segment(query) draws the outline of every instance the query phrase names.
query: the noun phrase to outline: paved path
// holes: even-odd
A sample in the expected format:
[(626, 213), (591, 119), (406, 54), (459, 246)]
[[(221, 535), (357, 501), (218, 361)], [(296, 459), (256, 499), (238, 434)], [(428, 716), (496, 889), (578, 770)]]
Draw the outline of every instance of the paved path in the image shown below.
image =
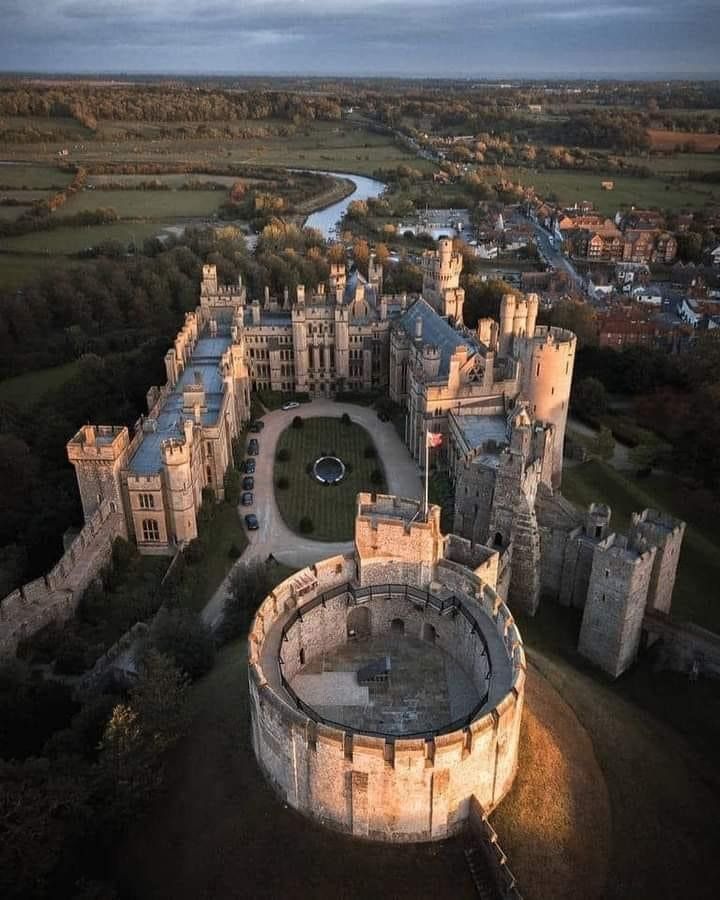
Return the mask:
[[(404, 497), (419, 498), (423, 496), (423, 487), (418, 468), (391, 423), (382, 423), (373, 408), (324, 400), (315, 400), (296, 409), (285, 411), (277, 410), (264, 415), (265, 428), (257, 436), (260, 446), (255, 475), (254, 506), (250, 508), (240, 507), (241, 515), (251, 511), (257, 515), (260, 525), (258, 531), (248, 533), (249, 545), (236, 565), (241, 565), (254, 560), (265, 560), (270, 553), (281, 563), (296, 568), (301, 568), (324, 558), (338, 554), (351, 552), (354, 542), (324, 542), (301, 537), (286, 526), (279, 512), (275, 499), (273, 474), (276, 446), (280, 435), (297, 415), (307, 418), (320, 417), (339, 417), (346, 412), (352, 421), (364, 426), (372, 436), (383, 464), (389, 493)], [(230, 572), (203, 611), (203, 619), (213, 627), (219, 621), (232, 572)]]

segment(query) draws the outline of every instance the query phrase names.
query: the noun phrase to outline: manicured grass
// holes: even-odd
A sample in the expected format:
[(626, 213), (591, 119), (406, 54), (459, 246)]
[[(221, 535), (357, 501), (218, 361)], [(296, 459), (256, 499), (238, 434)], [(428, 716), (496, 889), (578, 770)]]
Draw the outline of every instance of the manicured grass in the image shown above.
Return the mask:
[(690, 620), (706, 628), (720, 633), (720, 519), (707, 506), (707, 498), (692, 491), (671, 475), (654, 475), (646, 479), (628, 478), (597, 459), (579, 465), (566, 468), (563, 474), (562, 492), (569, 499), (584, 509), (591, 501), (603, 501), (612, 507), (612, 524), (617, 531), (626, 529), (632, 513), (648, 507), (670, 512), (688, 523), (683, 544), (673, 598), (672, 612), (677, 618)]
[(220, 503), (213, 507), (213, 515), (211, 521), (200, 528), (200, 535), (206, 546), (205, 555), (201, 562), (191, 567), (196, 576), (198, 588), (189, 599), (188, 606), (198, 612), (208, 603), (237, 559), (236, 555), (230, 556), (230, 550), (234, 545), (241, 554), (248, 544), (247, 537), (241, 523), (237, 508), (226, 503)]
[(90, 211), (100, 208), (113, 208), (121, 219), (142, 219), (163, 220), (173, 217), (185, 217), (208, 216), (217, 211), (218, 207), (227, 197), (226, 191), (200, 191), (178, 190), (163, 191), (113, 190), (109, 191), (97, 190), (84, 190), (71, 197), (58, 213), (59, 218), (83, 211)]
[[(275, 487), (275, 495), (282, 517), (289, 527), (299, 533), (299, 521), (306, 516), (312, 518), (313, 530), (307, 536), (317, 540), (334, 541), (352, 540), (354, 532), (354, 521), (357, 493), (361, 491), (380, 492), (385, 490), (384, 474), (382, 483), (376, 484), (371, 480), (371, 473), (377, 469), (383, 472), (380, 458), (364, 458), (365, 447), (374, 446), (371, 435), (362, 427), (354, 423), (345, 426), (339, 418), (305, 418), (301, 430), (289, 426), (278, 439), (277, 450), (287, 449), (290, 453), (290, 462), (275, 462), (274, 479), (284, 476), (289, 479), (289, 487), (283, 490)], [(352, 468), (341, 483), (333, 486), (322, 485), (305, 468), (322, 455), (335, 455)]]
[(291, 809), (277, 797), (257, 765), (251, 745), (246, 641), (239, 641), (222, 650), (211, 673), (192, 687), (191, 702), (195, 715), (189, 735), (176, 748), (168, 761), (166, 786), (145, 817), (135, 822), (118, 843), (114, 874), (125, 896), (197, 900), (202, 897), (313, 900), (364, 900), (374, 897), (402, 900), (433, 897), (466, 900), (477, 897), (464, 856), (462, 838), (445, 842), (401, 845), (358, 840), (323, 827)]
[(162, 228), (159, 224), (145, 223), (126, 223), (69, 228), (61, 227), (51, 231), (44, 231), (0, 239), (0, 249), (21, 252), (29, 252), (53, 254), (64, 254), (77, 253), (106, 240), (113, 240), (127, 243), (133, 240), (139, 242), (160, 232)]
[[(622, 207), (659, 207), (664, 209), (679, 210), (685, 208), (701, 208), (707, 204), (720, 200), (720, 186), (697, 182), (670, 182), (660, 177), (640, 178), (595, 173), (564, 171), (546, 171), (532, 172), (528, 170), (509, 167), (505, 170), (509, 176), (525, 185), (533, 185), (540, 196), (545, 197), (554, 192), (562, 203), (571, 204), (577, 201), (588, 200), (594, 203), (598, 210), (610, 216)], [(613, 180), (615, 184), (614, 191), (603, 191), (600, 182), (605, 180)]]
[(63, 186), (72, 180), (73, 174), (53, 167), (41, 165), (4, 164), (0, 166), (0, 185), (6, 185), (15, 190), (25, 189), (40, 190)]
[(63, 365), (35, 371), (0, 381), (0, 400), (14, 403), (20, 408), (28, 408), (43, 398), (46, 393), (65, 384), (76, 374), (78, 362), (74, 361)]

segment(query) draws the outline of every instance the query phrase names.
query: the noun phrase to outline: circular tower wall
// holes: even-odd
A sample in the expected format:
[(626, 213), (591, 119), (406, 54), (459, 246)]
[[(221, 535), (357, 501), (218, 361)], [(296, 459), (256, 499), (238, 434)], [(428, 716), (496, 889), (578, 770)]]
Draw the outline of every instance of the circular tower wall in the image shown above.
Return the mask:
[[(443, 560), (429, 589), (389, 583), (360, 587), (355, 583), (355, 560), (351, 556), (328, 559), (291, 577), (276, 588), (259, 609), (249, 636), (251, 712), (254, 749), (261, 767), (280, 795), (292, 806), (334, 828), (360, 836), (391, 841), (442, 839), (464, 826), (473, 796), (489, 812), (509, 791), (516, 773), (519, 733), (524, 691), (525, 665), (521, 639), (509, 611), (495, 593), (464, 567)], [(419, 717), (364, 729), (342, 711), (349, 683), (332, 682), (341, 675), (334, 666), (329, 679), (312, 682), (321, 692), (310, 693), (303, 678), (307, 671), (321, 672), (329, 655), (344, 656), (351, 641), (376, 639), (424, 642), (430, 654), (444, 654), (463, 670), (464, 682), (474, 689), (463, 698), (453, 697), (444, 715), (437, 715), (431, 727)], [(417, 652), (418, 675), (428, 678), (422, 653)], [(423, 701), (423, 696), (406, 700), (406, 707)], [(398, 571), (388, 560), (388, 579)], [(432, 693), (436, 686), (431, 679), (424, 687)]]

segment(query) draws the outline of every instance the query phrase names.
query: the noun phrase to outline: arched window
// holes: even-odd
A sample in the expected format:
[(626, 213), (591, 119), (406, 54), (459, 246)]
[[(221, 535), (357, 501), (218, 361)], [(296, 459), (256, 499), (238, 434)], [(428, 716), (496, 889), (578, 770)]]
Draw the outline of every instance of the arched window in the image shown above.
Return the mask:
[(500, 532), (496, 532), (494, 539), (494, 546), (498, 547), (502, 547), (503, 545), (503, 537), (501, 533)]
[(347, 617), (347, 634), (348, 640), (355, 640), (369, 637), (371, 632), (370, 619), (370, 609), (366, 606), (357, 606), (350, 610)]
[(437, 636), (436, 630), (433, 625), (427, 623), (423, 623), (421, 636), (423, 640), (433, 644), (435, 643)]
[(142, 523), (143, 542), (158, 542), (160, 539), (160, 533), (158, 520), (153, 519), (145, 519)]
[(399, 618), (396, 618), (391, 621), (390, 625), (391, 633), (399, 636), (404, 635), (405, 629), (405, 625), (403, 620)]

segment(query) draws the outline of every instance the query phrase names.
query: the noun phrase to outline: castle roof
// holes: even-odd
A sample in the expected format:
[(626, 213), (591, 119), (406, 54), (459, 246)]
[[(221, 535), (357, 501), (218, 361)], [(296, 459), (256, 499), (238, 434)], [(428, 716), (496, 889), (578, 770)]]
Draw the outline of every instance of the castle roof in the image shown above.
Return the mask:
[(201, 415), (201, 421), (204, 426), (211, 427), (217, 424), (222, 402), (223, 381), (219, 369), (220, 359), (231, 343), (231, 339), (229, 335), (214, 338), (204, 337), (198, 340), (191, 359), (171, 392), (166, 399), (156, 419), (147, 421), (152, 424), (152, 430), (144, 431), (142, 440), (129, 462), (128, 469), (134, 475), (150, 475), (158, 473), (162, 468), (161, 443), (167, 439), (183, 437), (183, 389), (195, 383), (196, 377), (200, 376), (205, 394), (204, 410)]
[(478, 352), (479, 348), (477, 342), (468, 335), (464, 335), (452, 327), (446, 319), (442, 317), (421, 297), (401, 316), (400, 323), (410, 338), (414, 339), (417, 320), (422, 320), (422, 344), (436, 346), (440, 353), (440, 360), (439, 375), (448, 375), (450, 358), (457, 348), (464, 345), (473, 353)]

